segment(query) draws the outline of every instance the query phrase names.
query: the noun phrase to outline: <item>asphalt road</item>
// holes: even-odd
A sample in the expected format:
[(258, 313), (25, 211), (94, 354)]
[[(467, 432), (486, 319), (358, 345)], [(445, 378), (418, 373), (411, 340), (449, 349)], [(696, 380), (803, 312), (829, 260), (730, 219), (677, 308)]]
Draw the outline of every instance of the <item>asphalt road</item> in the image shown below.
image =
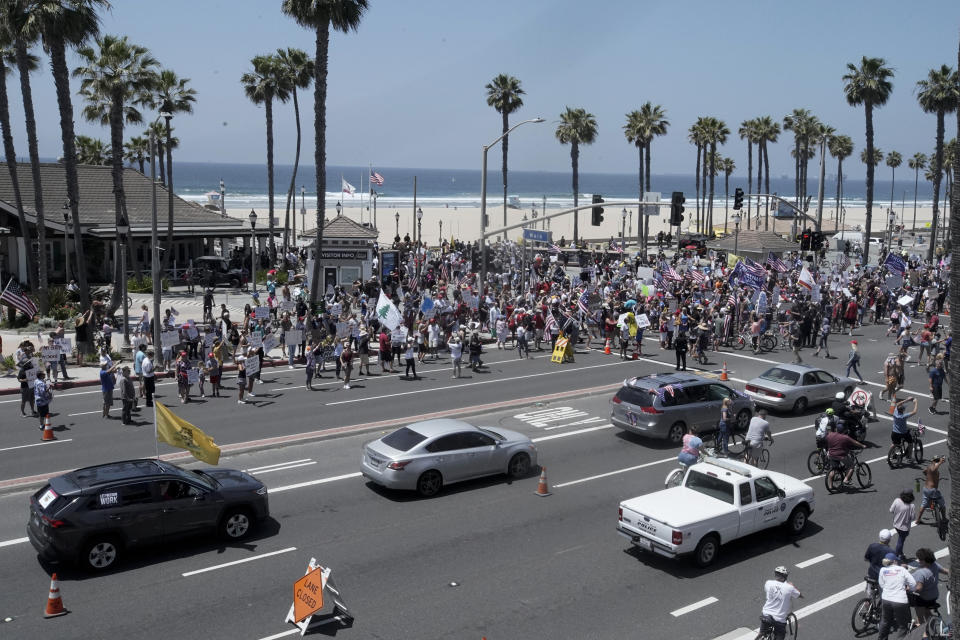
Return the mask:
[[(884, 418), (871, 424), (868, 439), (874, 444), (862, 458), (871, 462), (874, 485), (867, 490), (827, 495), (821, 478), (808, 478), (805, 461), (812, 447), (812, 409), (804, 416), (775, 416), (771, 467), (812, 483), (818, 501), (806, 534), (794, 540), (775, 530), (724, 546), (718, 565), (707, 570), (638, 552), (615, 532), (617, 504), (623, 499), (659, 489), (675, 462), (676, 449), (608, 427), (610, 390), (595, 390), (634, 375), (666, 370), (663, 358), (625, 363), (600, 353), (578, 355), (576, 364), (554, 365), (541, 359), (514, 362), (514, 353), (489, 353), (492, 372), (461, 381), (450, 380), (446, 364), (425, 367), (426, 381), (377, 378), (349, 391), (329, 387), (311, 394), (300, 388), (302, 371), (269, 373), (272, 405), (239, 407), (234, 399), (174, 407), (225, 444), (355, 424), (366, 430), (224, 455), (220, 466), (250, 469), (269, 486), (272, 520), (245, 544), (221, 546), (205, 540), (134, 554), (116, 571), (99, 577), (41, 563), (23, 538), (27, 492), (0, 494), (0, 574), (16, 578), (16, 586), (0, 593), (0, 637), (33, 638), (47, 632), (66, 639), (107, 636), (267, 638), (294, 628), (282, 622), (291, 601), (291, 587), (312, 556), (332, 568), (356, 623), (335, 633), (345, 638), (710, 638), (755, 629), (761, 605), (760, 586), (778, 564), (792, 566), (791, 579), (802, 592), (800, 629), (811, 637), (854, 637), (848, 622), (866, 570), (861, 554), (880, 528), (892, 526), (887, 509), (901, 488), (912, 487), (919, 468), (889, 469), (885, 462), (890, 422)], [(514, 482), (496, 478), (448, 487), (439, 497), (425, 501), (371, 487), (358, 474), (360, 445), (388, 427), (370, 423), (447, 410), (472, 415), (472, 421), (517, 429), (535, 437), (554, 495), (535, 497), (536, 475)], [(70, 442), (2, 451), (32, 441), (39, 433), (31, 421), (7, 421), (0, 447), (0, 477), (7, 479), (154, 451), (150, 426), (126, 429), (97, 415), (97, 393), (58, 396), (56, 410), (73, 421), (57, 436)], [(713, 358), (712, 371), (726, 358), (734, 387), (791, 355), (738, 353)], [(878, 326), (856, 332), (863, 352), (863, 373), (875, 381), (882, 357), (894, 347)], [(52, 570), (58, 570), (68, 616), (46, 622), (41, 615)], [(946, 413), (925, 416), (927, 457), (945, 451)], [(920, 546), (944, 549), (931, 526), (920, 526), (907, 539), (908, 554)], [(907, 389), (927, 392), (921, 367), (907, 372)], [(564, 420), (531, 421), (530, 411), (553, 411)], [(842, 359), (817, 363), (842, 375)]]

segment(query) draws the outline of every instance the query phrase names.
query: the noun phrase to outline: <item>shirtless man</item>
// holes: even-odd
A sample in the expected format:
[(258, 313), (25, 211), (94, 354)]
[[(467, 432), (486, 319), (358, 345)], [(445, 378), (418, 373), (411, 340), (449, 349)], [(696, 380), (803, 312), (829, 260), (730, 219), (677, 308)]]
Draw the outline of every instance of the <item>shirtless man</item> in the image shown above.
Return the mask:
[(923, 512), (932, 502), (937, 504), (940, 508), (945, 509), (945, 501), (939, 489), (940, 475), (939, 468), (945, 462), (945, 457), (941, 456), (933, 459), (929, 465), (924, 470), (925, 483), (923, 488), (921, 505), (916, 520), (915, 524), (919, 526), (921, 517)]

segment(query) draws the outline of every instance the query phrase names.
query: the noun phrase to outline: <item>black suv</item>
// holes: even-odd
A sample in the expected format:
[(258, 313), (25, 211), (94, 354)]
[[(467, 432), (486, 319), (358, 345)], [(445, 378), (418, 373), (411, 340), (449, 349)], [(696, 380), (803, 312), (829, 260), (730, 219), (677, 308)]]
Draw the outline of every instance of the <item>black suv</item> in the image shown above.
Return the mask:
[(224, 539), (237, 540), (247, 537), (255, 523), (269, 517), (267, 489), (258, 479), (241, 471), (222, 469), (187, 470), (156, 458), (117, 462), (84, 468), (53, 478), (30, 498), (30, 516), (27, 528), (30, 541), (42, 557), (51, 560), (78, 561), (82, 567), (99, 572), (114, 566), (124, 550), (131, 547), (157, 543), (200, 533), (218, 532)]

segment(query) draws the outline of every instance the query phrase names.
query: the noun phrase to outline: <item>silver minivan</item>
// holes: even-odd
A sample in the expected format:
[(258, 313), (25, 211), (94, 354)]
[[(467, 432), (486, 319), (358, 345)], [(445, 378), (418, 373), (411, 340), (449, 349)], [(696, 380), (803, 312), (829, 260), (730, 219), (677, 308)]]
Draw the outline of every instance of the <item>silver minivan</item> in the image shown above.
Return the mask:
[(745, 432), (755, 411), (755, 405), (750, 398), (721, 382), (688, 373), (665, 373), (626, 379), (611, 401), (611, 423), (618, 428), (641, 435), (665, 439), (679, 445), (688, 427), (693, 427), (699, 434), (716, 430), (719, 421), (721, 404), (726, 397), (731, 399), (735, 425), (734, 431)]

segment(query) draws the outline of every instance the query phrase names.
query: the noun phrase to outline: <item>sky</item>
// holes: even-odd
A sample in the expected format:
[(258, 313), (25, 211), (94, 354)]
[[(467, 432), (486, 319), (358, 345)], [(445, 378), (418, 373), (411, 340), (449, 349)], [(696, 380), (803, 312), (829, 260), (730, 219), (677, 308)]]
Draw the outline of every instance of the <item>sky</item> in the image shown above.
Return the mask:
[[(794, 108), (806, 108), (855, 142), (854, 160), (843, 167), (850, 176), (864, 175), (858, 157), (864, 145), (864, 109), (847, 106), (841, 78), (848, 64), (867, 56), (884, 58), (895, 71), (891, 100), (875, 112), (876, 145), (884, 151), (895, 149), (907, 158), (918, 152), (933, 152), (936, 117), (922, 112), (916, 100), (916, 82), (944, 63), (956, 68), (960, 20), (960, 4), (955, 0), (926, 0), (922, 3), (882, 0), (771, 2), (767, 0), (604, 0), (594, 3), (570, 0), (488, 0), (480, 3), (457, 0), (372, 0), (357, 32), (331, 34), (327, 106), (327, 164), (353, 166), (479, 169), (482, 147), (501, 135), (501, 117), (485, 100), (485, 85), (500, 72), (518, 77), (527, 95), (510, 122), (542, 116), (545, 123), (524, 125), (510, 137), (509, 166), (517, 170), (570, 171), (570, 150), (553, 136), (564, 107), (582, 107), (596, 116), (599, 133), (595, 143), (581, 148), (581, 172), (631, 173), (637, 170), (637, 151), (623, 136), (624, 115), (649, 100), (664, 107), (670, 124), (668, 134), (652, 143), (652, 173), (693, 174), (697, 155), (685, 136), (700, 115), (721, 118), (733, 133), (718, 151), (736, 161), (735, 177), (746, 173), (746, 143), (735, 135), (741, 121), (764, 114), (779, 121)], [(265, 112), (245, 97), (239, 80), (254, 56), (293, 46), (315, 55), (315, 35), (281, 13), (279, 0), (114, 0), (112, 10), (103, 14), (102, 33), (123, 35), (150, 50), (163, 66), (188, 79), (198, 94), (194, 113), (175, 117), (173, 124), (181, 144), (174, 161), (266, 163)], [(38, 48), (43, 67), (31, 77), (41, 156), (62, 156), (55, 92), (46, 56)], [(296, 138), (292, 104), (275, 105), (275, 162), (292, 165)], [(304, 131), (302, 163), (313, 165), (313, 87), (299, 93)], [(13, 130), (19, 158), (27, 152), (17, 76), (8, 76)], [(793, 175), (791, 133), (770, 147), (771, 175)], [(82, 98), (73, 97), (78, 133), (109, 140), (109, 130), (81, 118)], [(492, 150), (489, 168), (499, 170), (500, 151)], [(128, 125), (125, 138), (141, 133), (145, 125)], [(947, 139), (956, 136), (956, 120), (948, 118)]]

